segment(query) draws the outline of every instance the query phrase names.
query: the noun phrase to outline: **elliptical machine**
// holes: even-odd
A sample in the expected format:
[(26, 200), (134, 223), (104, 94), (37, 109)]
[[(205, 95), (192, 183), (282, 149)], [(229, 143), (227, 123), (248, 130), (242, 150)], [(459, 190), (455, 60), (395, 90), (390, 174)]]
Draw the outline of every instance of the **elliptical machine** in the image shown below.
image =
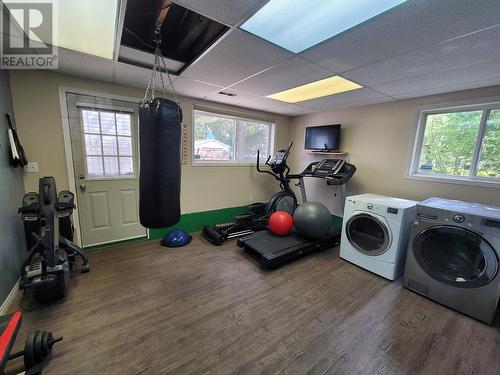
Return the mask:
[[(33, 293), (33, 299), (39, 303), (47, 303), (65, 297), (68, 291), (70, 271), (76, 264), (76, 257), (82, 258), (81, 273), (85, 273), (89, 271), (88, 259), (83, 250), (72, 242), (72, 231), (70, 217), (75, 206), (73, 193), (66, 191), (61, 191), (58, 196), (54, 177), (44, 177), (39, 179), (39, 193), (32, 192), (26, 194), (23, 198), (23, 206), (18, 210), (25, 225), (25, 230), (28, 247), (28, 257), (22, 265), (20, 272), (21, 277), (20, 289), (31, 289)], [(66, 237), (60, 234), (60, 223), (63, 231)]]
[(265, 215), (267, 218), (273, 213), (277, 211), (284, 211), (292, 215), (297, 205), (297, 200), (294, 192), (290, 187), (290, 180), (288, 176), (290, 172), (290, 169), (287, 164), (287, 159), (294, 142), (291, 142), (287, 148), (283, 150), (279, 150), (273, 157), (269, 156), (264, 164), (270, 167), (271, 171), (266, 169), (264, 170), (260, 168), (260, 150), (257, 151), (257, 163), (256, 168), (258, 172), (269, 174), (275, 178), (280, 184), (281, 191), (273, 195), (267, 204)]
[(297, 200), (293, 191), (290, 186), (290, 179), (288, 176), (290, 172), (287, 162), (287, 160), (294, 142), (291, 142), (286, 149), (278, 150), (273, 157), (269, 156), (264, 164), (270, 168), (263, 170), (260, 166), (260, 151), (257, 152), (257, 163), (256, 168), (259, 173), (267, 173), (274, 177), (280, 184), (281, 191), (274, 194), (267, 203), (254, 203), (248, 206), (249, 212), (241, 215), (235, 216), (235, 221), (230, 223), (218, 224), (211, 226), (205, 225), (202, 230), (202, 236), (208, 241), (215, 245), (222, 245), (226, 240), (239, 237), (253, 233), (253, 232), (266, 229), (267, 223), (270, 215), (277, 211), (285, 211), (292, 215), (297, 205)]

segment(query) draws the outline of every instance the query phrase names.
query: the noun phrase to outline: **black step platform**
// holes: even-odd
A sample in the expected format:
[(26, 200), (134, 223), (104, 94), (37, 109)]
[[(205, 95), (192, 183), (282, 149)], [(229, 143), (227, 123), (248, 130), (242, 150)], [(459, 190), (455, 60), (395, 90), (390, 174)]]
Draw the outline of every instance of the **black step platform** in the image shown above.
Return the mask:
[(262, 265), (267, 268), (276, 268), (285, 263), (295, 258), (305, 255), (314, 251), (323, 251), (338, 245), (340, 243), (341, 229), (336, 226), (332, 225), (329, 234), (324, 238), (317, 240), (310, 240), (300, 236), (297, 232), (293, 232), (287, 236), (283, 237), (276, 236), (269, 231), (261, 231), (238, 239), (237, 244), (239, 247), (243, 248)]

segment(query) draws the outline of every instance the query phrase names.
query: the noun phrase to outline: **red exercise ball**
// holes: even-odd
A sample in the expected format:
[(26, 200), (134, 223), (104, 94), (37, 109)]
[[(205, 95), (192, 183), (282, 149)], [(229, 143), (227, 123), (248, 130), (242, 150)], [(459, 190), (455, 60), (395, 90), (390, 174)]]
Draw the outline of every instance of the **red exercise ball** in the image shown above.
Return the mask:
[(284, 236), (290, 233), (293, 227), (293, 217), (289, 213), (282, 211), (277, 211), (271, 215), (269, 219), (269, 228), (271, 232), (279, 236)]

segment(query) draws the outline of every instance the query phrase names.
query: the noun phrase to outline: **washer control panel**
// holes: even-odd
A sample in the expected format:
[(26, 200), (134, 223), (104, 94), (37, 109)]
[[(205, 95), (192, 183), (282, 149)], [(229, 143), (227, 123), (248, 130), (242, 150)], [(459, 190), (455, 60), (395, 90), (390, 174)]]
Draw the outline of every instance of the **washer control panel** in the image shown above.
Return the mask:
[(355, 208), (372, 212), (375, 214), (379, 214), (385, 217), (398, 217), (402, 215), (403, 210), (374, 202), (359, 200), (347, 197), (346, 201), (353, 209)]
[(447, 225), (464, 228), (469, 230), (476, 231), (482, 235), (492, 235), (500, 239), (500, 219), (496, 213), (497, 211), (493, 210), (490, 212), (486, 208), (483, 215), (478, 212), (473, 212), (449, 210), (439, 207), (432, 207), (424, 205), (417, 205), (417, 211), (415, 221), (415, 225), (419, 225), (423, 222), (434, 225)]

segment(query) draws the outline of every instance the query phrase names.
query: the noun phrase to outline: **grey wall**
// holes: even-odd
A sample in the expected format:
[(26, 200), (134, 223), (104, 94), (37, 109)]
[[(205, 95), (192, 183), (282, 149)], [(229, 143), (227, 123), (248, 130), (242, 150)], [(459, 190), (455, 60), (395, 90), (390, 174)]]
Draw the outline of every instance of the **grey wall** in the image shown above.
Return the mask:
[(0, 305), (3, 303), (19, 278), (19, 268), (26, 253), (26, 248), (22, 224), (17, 214), (17, 210), (20, 205), (24, 191), (21, 168), (12, 168), (9, 164), (9, 152), (7, 132), (7, 122), (5, 117), (5, 113), (13, 113), (11, 93), (8, 72), (0, 70)]

